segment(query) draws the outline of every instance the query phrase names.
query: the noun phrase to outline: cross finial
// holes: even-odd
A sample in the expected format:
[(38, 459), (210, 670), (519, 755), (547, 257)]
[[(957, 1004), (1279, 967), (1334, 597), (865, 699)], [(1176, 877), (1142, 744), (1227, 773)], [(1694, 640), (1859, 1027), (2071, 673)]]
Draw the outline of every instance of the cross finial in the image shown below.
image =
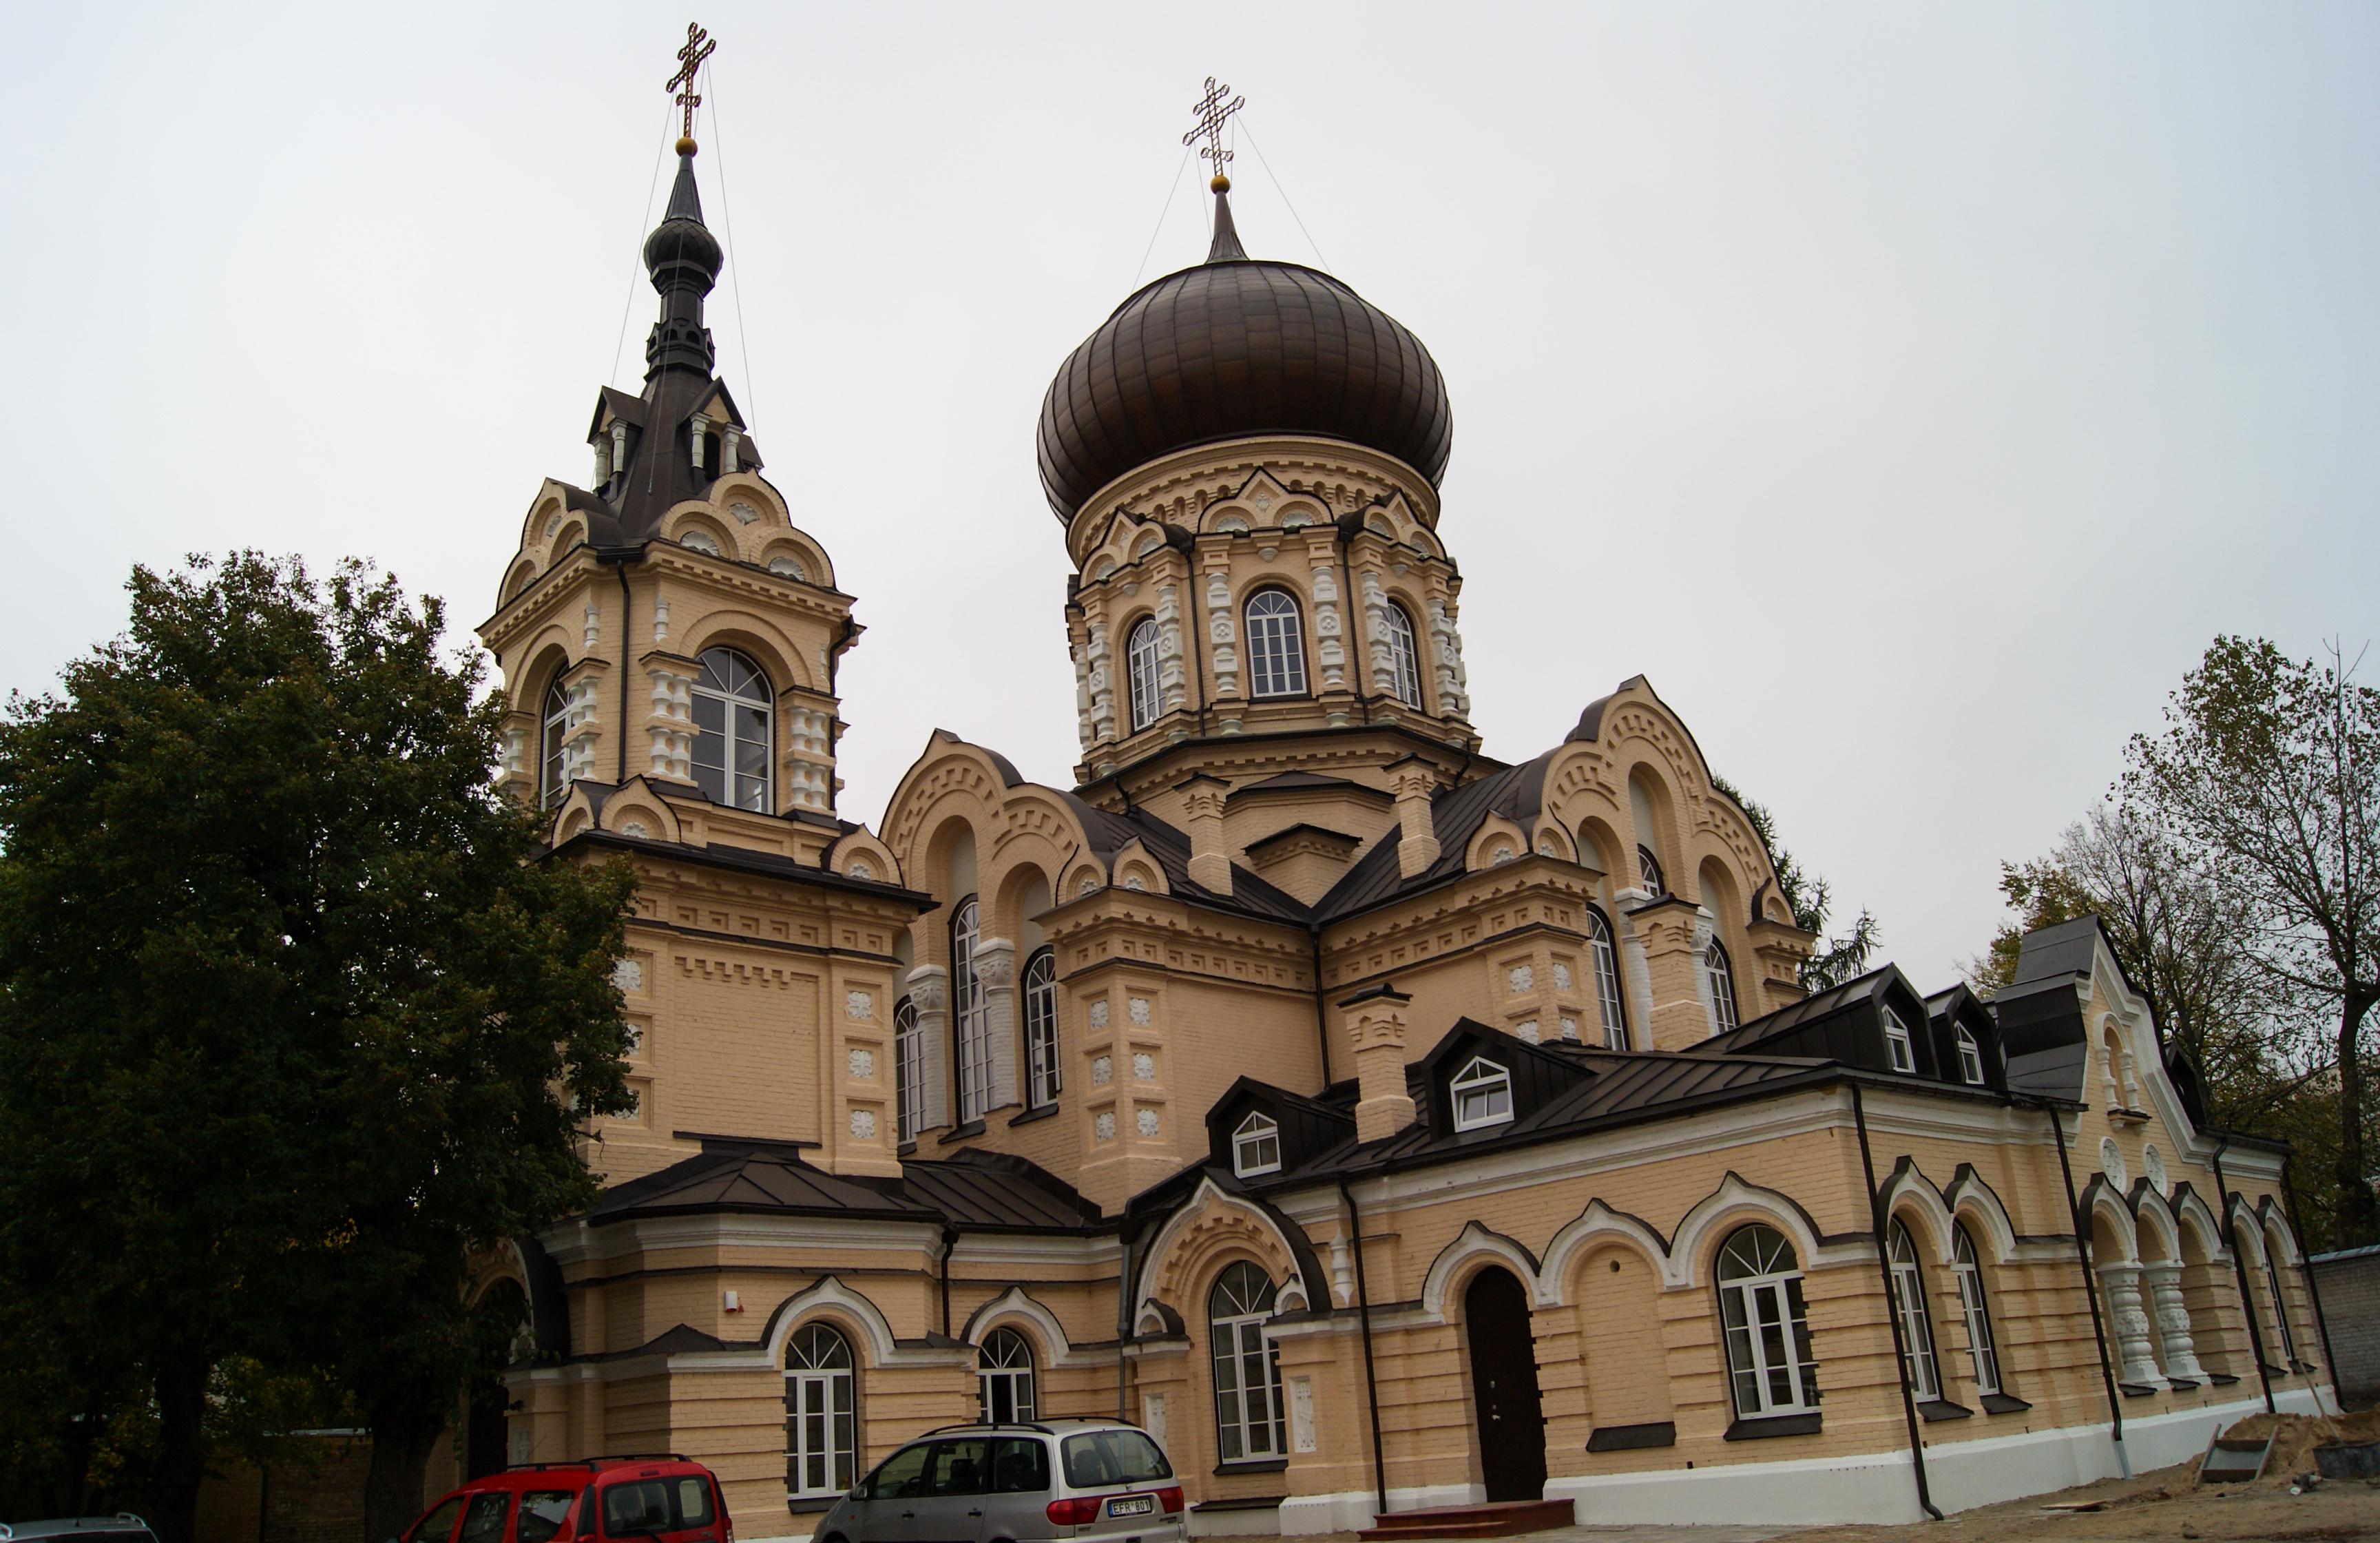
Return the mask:
[(1192, 105), (1198, 121), (1182, 140), (1187, 147), (1203, 135), (1208, 141), (1199, 153), (1211, 164), (1213, 174), (1211, 184), (1219, 192), (1230, 187), (1224, 164), (1232, 159), (1232, 152), (1222, 145), (1221, 135), (1225, 121), (1245, 105), (1245, 96), (1232, 96), (1228, 85), (1220, 85), (1214, 77), (1208, 77), (1202, 97)]
[(687, 27), (686, 41), (676, 55), (680, 62), (679, 70), (665, 83), (664, 90), (676, 92), (674, 99), (683, 109), (682, 136), (677, 147), (680, 154), (692, 154), (696, 148), (692, 134), (692, 118), (702, 99), (693, 89), (700, 67), (715, 49), (715, 43), (709, 41), (707, 30), (695, 22)]

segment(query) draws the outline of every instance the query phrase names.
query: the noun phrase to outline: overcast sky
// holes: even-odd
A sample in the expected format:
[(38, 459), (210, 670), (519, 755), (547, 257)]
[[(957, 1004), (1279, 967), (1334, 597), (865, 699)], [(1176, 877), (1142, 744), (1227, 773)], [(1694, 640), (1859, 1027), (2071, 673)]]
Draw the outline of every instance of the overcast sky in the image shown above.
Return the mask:
[[(1881, 921), (1886, 950), (1926, 989), (1948, 982), (1998, 919), (1998, 862), (2040, 853), (2121, 771), (2121, 750), (2218, 630), (2265, 634), (2297, 655), (2380, 632), (2380, 10), (2367, 4), (807, 6), (701, 4), (715, 40), (698, 166), (709, 221), (732, 250), (710, 314), (727, 377), (797, 521), (826, 544), (868, 631), (844, 671), (845, 814), (872, 822), (935, 725), (1005, 751), (1032, 777), (1063, 784), (1077, 752), (1061, 610), (1066, 559), (1034, 470), (1033, 422), (1053, 368), (1136, 284), (1203, 257), (1205, 201), (1180, 140), (1207, 74), (1247, 94), (1233, 207), (1252, 253), (1323, 264), (1418, 333), (1447, 373), (1457, 419), (1440, 533), (1466, 577), (1461, 611), (1476, 717), (1492, 754), (1517, 760), (1558, 740), (1587, 701), (1639, 672), (1685, 717), (1715, 768), (1773, 808), (1790, 850)], [(652, 216), (680, 10), (579, 3), (559, 6), (5, 6), (0, 281), (18, 299), (0, 413), (16, 439), (5, 683), (31, 691), (122, 623), (128, 566), (237, 546), (375, 558), (471, 626), (486, 615), (540, 478), (587, 479), (584, 434), (600, 383), (634, 388), (654, 303), (635, 258)]]

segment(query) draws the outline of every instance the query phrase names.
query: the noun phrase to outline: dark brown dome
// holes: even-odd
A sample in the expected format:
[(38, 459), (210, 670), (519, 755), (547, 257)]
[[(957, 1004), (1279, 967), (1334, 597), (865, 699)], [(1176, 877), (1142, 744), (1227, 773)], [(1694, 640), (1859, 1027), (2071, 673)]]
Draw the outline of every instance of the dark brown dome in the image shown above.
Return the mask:
[(1444, 382), (1433, 358), (1413, 333), (1330, 274), (1294, 264), (1226, 258), (1162, 277), (1133, 295), (1065, 360), (1050, 385), (1039, 419), (1037, 448), (1045, 492), (1061, 520), (1070, 520), (1087, 498), (1112, 480), (1169, 453), (1217, 441), (1274, 432), (1346, 440), (1397, 457), (1438, 485), (1451, 454), (1451, 414)]

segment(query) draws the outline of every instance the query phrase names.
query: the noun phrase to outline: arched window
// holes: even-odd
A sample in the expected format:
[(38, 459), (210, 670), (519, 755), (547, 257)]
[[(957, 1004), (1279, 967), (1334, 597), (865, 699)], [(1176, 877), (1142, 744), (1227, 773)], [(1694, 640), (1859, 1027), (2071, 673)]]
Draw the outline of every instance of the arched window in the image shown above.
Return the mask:
[(1930, 1320), (1917, 1252), (1907, 1226), (1896, 1218), (1888, 1227), (1888, 1255), (1896, 1309), (1901, 1318), (1904, 1371), (1912, 1396), (1923, 1402), (1940, 1398), (1940, 1381)]
[(1061, 1089), (1054, 952), (1046, 946), (1035, 952), (1027, 961), (1023, 980), (1025, 1035), (1028, 1075), (1027, 1107), (1041, 1108), (1054, 1103)]
[(1507, 1069), (1483, 1057), (1475, 1057), (1457, 1075), (1450, 1085), (1455, 1131), (1461, 1132), (1511, 1122), (1513, 1111), (1511, 1079)]
[(2268, 1230), (2264, 1236), (2264, 1266), (2278, 1333), (2275, 1344), (2280, 1355), (2282, 1367), (2294, 1370), (2299, 1363), (2278, 1262), (2282, 1250), (2280, 1240)]
[(1137, 732), (1153, 724), (1163, 711), (1159, 669), (1159, 627), (1153, 619), (1144, 618), (1131, 629), (1126, 646), (1127, 682), (1132, 731)]
[(1720, 1252), (1717, 1271), (1729, 1367), (1736, 1415), (1742, 1418), (1815, 1411), (1819, 1396), (1803, 1299), (1803, 1280), (1792, 1246), (1778, 1230), (1765, 1224), (1751, 1224), (1732, 1233)]
[(1424, 707), (1415, 629), (1411, 617), (1401, 603), (1390, 601), (1383, 612), (1383, 628), (1391, 664), (1391, 691), (1398, 700), (1418, 711)]
[(1915, 1069), (1912, 1038), (1906, 1025), (1888, 1005), (1881, 1009), (1888, 1063), (1894, 1072), (1913, 1073)]
[(699, 657), (700, 671), (691, 692), (695, 731), (691, 759), (695, 781), (713, 802), (764, 812), (770, 811), (772, 693), (768, 679), (749, 659), (731, 649), (707, 649)]
[(540, 808), (551, 808), (561, 803), (567, 795), (569, 783), (565, 773), (566, 758), (565, 741), (570, 717), (570, 697), (558, 675), (544, 698), (541, 734)]
[(897, 1140), (904, 1145), (914, 1141), (920, 1130), (924, 1075), (924, 1042), (914, 999), (904, 995), (893, 1010)]
[(958, 1097), (957, 1119), (963, 1124), (980, 1120), (989, 1109), (992, 1048), (988, 995), (978, 972), (974, 953), (979, 940), (979, 908), (977, 899), (971, 895), (956, 905), (951, 926), (951, 992)]
[(1587, 911), (1589, 946), (1597, 993), (1605, 1045), (1616, 1051), (1629, 1048), (1616, 948), (1609, 923), (1598, 907), (1590, 906)]
[(1738, 1027), (1739, 1019), (1729, 956), (1720, 941), (1713, 936), (1703, 951), (1702, 964), (1709, 989), (1715, 1033), (1723, 1035)]
[(1957, 1024), (1955, 1029), (1958, 1060), (1962, 1081), (1971, 1086), (1982, 1086), (1986, 1080), (1980, 1045), (1972, 1030), (1965, 1024)]
[(989, 1423), (1002, 1425), (1033, 1421), (1036, 1417), (1035, 1374), (1030, 1346), (1022, 1335), (1005, 1328), (993, 1330), (983, 1342), (978, 1354), (978, 1379), (982, 1418)]
[(1658, 860), (1649, 846), (1640, 844), (1637, 848), (1640, 885), (1649, 895), (1658, 898), (1668, 894), (1664, 876)]
[(1252, 596), (1245, 606), (1246, 644), (1253, 698), (1303, 695), (1306, 690), (1301, 615), (1296, 601), (1281, 589), (1265, 589)]
[(1977, 1393), (1984, 1396), (2003, 1392), (1996, 1346), (1974, 1242), (1966, 1227), (1961, 1223), (1955, 1230), (1953, 1268), (1965, 1319)]
[(1236, 1174), (1245, 1177), (1277, 1172), (1281, 1164), (1278, 1124), (1262, 1112), (1251, 1112), (1240, 1123), (1233, 1135), (1233, 1167)]
[(813, 1323), (795, 1330), (788, 1348), (785, 1394), (789, 1490), (796, 1496), (833, 1495), (848, 1489), (856, 1478), (856, 1392), (854, 1359), (848, 1342), (833, 1327)]
[(1273, 1310), (1275, 1292), (1272, 1282), (1256, 1264), (1243, 1260), (1226, 1268), (1211, 1291), (1208, 1306), (1220, 1460), (1226, 1464), (1286, 1456), (1282, 1412), (1280, 1406), (1277, 1354), (1264, 1328)]

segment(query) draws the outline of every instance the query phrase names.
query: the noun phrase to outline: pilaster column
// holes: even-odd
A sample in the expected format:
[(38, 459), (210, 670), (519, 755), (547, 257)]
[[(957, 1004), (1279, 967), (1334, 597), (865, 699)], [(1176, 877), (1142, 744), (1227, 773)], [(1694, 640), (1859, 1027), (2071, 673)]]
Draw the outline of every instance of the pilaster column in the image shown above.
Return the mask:
[(648, 659), (647, 669), (651, 685), (649, 725), (649, 773), (654, 777), (681, 782), (691, 781), (690, 751), (694, 730), (691, 715), (691, 687), (696, 674), (685, 662), (672, 659)]
[(1405, 1071), (1406, 1021), (1403, 1010), (1412, 998), (1381, 986), (1339, 1003), (1349, 1014), (1349, 1036), (1357, 1075), (1359, 1098), (1355, 1112), (1359, 1143), (1378, 1140), (1412, 1124), (1417, 1113), (1407, 1088)]
[(1222, 733), (1238, 732), (1239, 721), (1235, 714), (1241, 692), (1235, 622), (1231, 602), (1228, 546), (1205, 553), (1204, 591), (1208, 635), (1219, 707), (1224, 711)]
[(822, 706), (816, 698), (805, 702), (789, 692), (780, 698), (780, 713), (783, 725), (783, 749), (781, 769), (782, 792), (778, 802), (781, 811), (797, 808), (824, 812), (832, 808), (834, 792), (833, 728), (835, 721), (830, 699)]
[(2154, 1385), (2160, 1379), (2152, 1347), (2150, 1318), (2143, 1306), (2140, 1267), (2129, 1261), (2101, 1265), (2097, 1268), (2117, 1343), (2120, 1381), (2140, 1385)]
[(948, 969), (938, 965), (920, 965), (910, 969), (905, 987), (916, 1012), (920, 1048), (917, 1098), (918, 1131), (943, 1128), (954, 1124), (950, 1074), (951, 1037)]
[(987, 1112), (1022, 1103), (1017, 1073), (1018, 1033), (1016, 946), (1011, 940), (986, 937), (976, 943), (972, 956), (976, 977), (984, 999), (988, 1028), (989, 1052)]
[(1077, 717), (1078, 737), (1083, 753), (1087, 758), (1097, 743), (1093, 723), (1090, 686), (1090, 668), (1086, 643), (1080, 638), (1071, 641), (1070, 653), (1075, 675), (1075, 709)]
[(2180, 1282), (2181, 1267), (2179, 1262), (2164, 1261), (2143, 1265), (2143, 1272), (2158, 1334), (2168, 1377), (2204, 1382), (2207, 1377), (2195, 1356), (2191, 1320)]
[[(1322, 693), (1348, 691), (1346, 650), (1332, 530), (1330, 527), (1318, 527), (1307, 541), (1310, 571), (1313, 620), (1317, 642), (1318, 690)], [(1333, 711), (1333, 722), (1343, 722), (1343, 711)]]
[(1111, 744), (1118, 737), (1115, 694), (1113, 686), (1111, 651), (1104, 606), (1095, 605), (1086, 607), (1086, 651), (1091, 723), (1096, 742)]
[(731, 423), (722, 429), (722, 460), (719, 471), (721, 475), (735, 472), (740, 468), (740, 443), (742, 435), (742, 431)]
[(1448, 717), (1468, 722), (1467, 672), (1463, 661), (1460, 639), (1448, 598), (1434, 595), (1429, 603), (1428, 627), (1433, 662), (1443, 711)]
[(1366, 565), (1358, 576), (1365, 624), (1364, 651), (1367, 662), (1370, 689), (1375, 696), (1394, 701), (1395, 674), (1391, 651), (1388, 638), (1387, 612), (1389, 604), (1378, 571)]
[(1640, 1048), (1682, 1051), (1711, 1037), (1713, 1022), (1701, 965), (1701, 945), (1706, 939), (1706, 919), (1693, 906), (1673, 897), (1640, 906), (1628, 915), (1632, 965), (1640, 961), (1649, 1010), (1645, 1014), (1650, 1044)]
[(1163, 711), (1169, 714), (1185, 708), (1186, 697), (1183, 640), (1176, 585), (1169, 579), (1158, 585), (1158, 599), (1154, 613), (1159, 627), (1158, 642), (1159, 679)]
[(695, 471), (704, 470), (707, 436), (710, 421), (707, 414), (696, 413), (689, 419), (690, 462)]

